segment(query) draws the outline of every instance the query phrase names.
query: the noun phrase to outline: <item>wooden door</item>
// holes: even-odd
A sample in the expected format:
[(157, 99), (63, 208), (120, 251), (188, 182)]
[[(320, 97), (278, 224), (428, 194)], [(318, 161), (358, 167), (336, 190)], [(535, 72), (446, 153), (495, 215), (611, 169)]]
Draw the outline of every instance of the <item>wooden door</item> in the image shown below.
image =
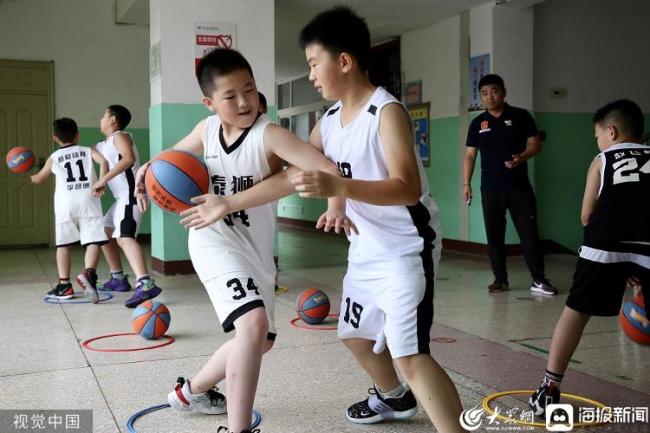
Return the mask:
[[(50, 244), (52, 240), (53, 226), (53, 179), (46, 185), (32, 185), (29, 176), (38, 171), (53, 150), (52, 132), (53, 102), (53, 63), (24, 61), (0, 60), (0, 152), (2, 159), (0, 166), (0, 246)], [(11, 173), (6, 166), (5, 159), (8, 150), (16, 146), (28, 146), (34, 154), (36, 161), (32, 170), (19, 174)]]

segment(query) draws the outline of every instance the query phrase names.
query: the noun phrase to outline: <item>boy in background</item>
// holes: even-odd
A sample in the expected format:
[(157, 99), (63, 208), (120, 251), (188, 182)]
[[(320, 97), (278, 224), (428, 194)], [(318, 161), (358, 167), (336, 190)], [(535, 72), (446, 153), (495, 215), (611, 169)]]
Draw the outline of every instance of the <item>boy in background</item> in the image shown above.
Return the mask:
[(92, 303), (98, 302), (96, 269), (99, 257), (100, 246), (106, 243), (107, 239), (103, 228), (101, 204), (99, 198), (103, 192), (103, 186), (97, 185), (93, 161), (100, 165), (100, 176), (104, 175), (108, 168), (107, 161), (94, 149), (78, 145), (79, 134), (76, 122), (69, 118), (60, 118), (53, 122), (54, 141), (60, 146), (49, 158), (41, 170), (30, 178), (33, 184), (43, 184), (52, 173), (56, 176), (56, 183), (54, 199), (56, 244), (57, 248), (56, 259), (59, 279), (56, 287), (47, 293), (47, 297), (62, 300), (74, 298), (74, 290), (70, 281), (70, 270), (71, 266), (70, 247), (79, 242), (85, 249), (85, 269), (77, 277), (77, 281), (83, 290), (86, 297)]

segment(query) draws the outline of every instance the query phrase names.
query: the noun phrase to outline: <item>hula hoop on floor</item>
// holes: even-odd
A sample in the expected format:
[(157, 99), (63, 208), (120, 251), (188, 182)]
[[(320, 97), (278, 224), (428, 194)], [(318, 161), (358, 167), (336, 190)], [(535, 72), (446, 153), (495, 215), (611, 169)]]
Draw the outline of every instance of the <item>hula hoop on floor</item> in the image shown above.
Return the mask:
[(94, 337), (84, 341), (82, 344), (83, 347), (89, 350), (99, 352), (129, 352), (147, 350), (158, 348), (166, 346), (175, 342), (174, 337), (166, 335), (161, 336), (160, 338), (164, 338), (168, 341), (155, 345), (151, 346), (140, 347), (134, 348), (116, 349), (112, 348), (106, 349), (100, 349), (94, 348), (89, 344), (97, 340), (108, 338), (124, 336), (133, 336), (140, 335), (137, 333), (117, 333), (115, 334), (110, 334)]
[[(299, 317), (294, 317), (296, 318), (290, 319), (290, 324), (295, 327), (304, 329), (324, 331), (337, 330), (339, 326), (326, 325), (322, 326), (318, 325), (312, 325), (305, 322)], [(339, 313), (332, 313), (327, 315), (328, 318), (339, 318)]]
[[(48, 298), (46, 297), (42, 300), (46, 303), (53, 304), (81, 304), (92, 303), (88, 300), (59, 300), (55, 298)], [(104, 292), (103, 291), (99, 297), (98, 303), (104, 302), (113, 298), (112, 294)], [(107, 297), (102, 297), (103, 294)], [(77, 293), (74, 294), (77, 295)]]
[[(532, 390), (515, 390), (513, 391), (507, 391), (490, 394), (483, 399), (482, 406), (487, 415), (494, 416), (494, 411), (489, 405), (491, 401), (501, 397), (513, 395), (530, 395), (536, 391)], [(606, 405), (597, 401), (584, 397), (572, 394), (561, 393), (561, 397), (585, 403), (601, 408), (605, 408)], [(519, 425), (535, 427), (546, 427), (546, 424), (542, 422), (528, 422), (506, 417), (502, 415), (497, 415), (496, 418), (502, 421), (512, 423)], [(606, 424), (603, 422), (591, 422), (587, 423), (583, 422), (574, 422), (574, 428), (579, 427), (591, 427)]]
[(282, 286), (278, 285), (274, 292), (275, 294), (279, 294), (283, 293), (288, 292), (288, 288), (286, 286)]
[[(162, 409), (168, 408), (171, 406), (167, 403), (161, 404), (152, 406), (144, 409), (130, 416), (126, 424), (127, 429), (128, 433), (137, 433), (134, 427), (134, 424), (136, 420), (145, 415)], [(253, 409), (252, 418), (252, 424), (251, 429), (256, 428), (261, 422), (261, 417), (260, 413)]]

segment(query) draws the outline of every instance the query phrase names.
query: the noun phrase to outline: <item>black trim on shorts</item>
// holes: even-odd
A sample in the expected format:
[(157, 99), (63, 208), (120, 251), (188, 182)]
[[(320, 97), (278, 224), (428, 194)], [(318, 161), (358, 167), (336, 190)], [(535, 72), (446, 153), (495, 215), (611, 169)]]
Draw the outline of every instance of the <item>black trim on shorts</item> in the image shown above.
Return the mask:
[(271, 341), (275, 341), (277, 336), (277, 334), (275, 333), (270, 333), (270, 331), (267, 335), (267, 340)]
[(124, 218), (120, 221), (120, 237), (124, 237), (135, 238), (136, 233), (137, 229), (137, 224), (133, 216), (133, 208), (134, 204), (129, 204), (125, 206)]
[(418, 353), (423, 354), (430, 354), (430, 350), (431, 330), (433, 322), (434, 312), (434, 306), (433, 302), (434, 294), (434, 277), (433, 273), (425, 273), (425, 279), (426, 283), (424, 296), (417, 308), (417, 325), (418, 347)]
[(56, 248), (63, 247), (65, 247), (75, 245), (81, 242), (79, 241), (75, 241), (75, 242), (64, 244), (56, 245)]
[(107, 240), (105, 241), (89, 242), (85, 244), (81, 244), (81, 247), (85, 248), (89, 245), (97, 245), (101, 247), (101, 246), (106, 244), (110, 241)]
[(225, 332), (229, 332), (235, 329), (234, 325), (234, 321), (248, 312), (256, 308), (260, 307), (264, 308), (265, 306), (263, 301), (258, 298), (239, 307), (235, 311), (231, 312), (222, 325)]
[[(135, 176), (133, 170), (134, 164), (133, 164), (124, 171), (129, 189), (129, 204), (137, 204), (137, 201), (135, 197)], [(122, 155), (118, 153), (118, 161), (123, 159)], [(132, 144), (133, 148), (135, 146), (133, 142)]]
[(434, 297), (434, 277), (435, 277), (433, 256), (434, 242), (437, 236), (435, 230), (428, 224), (432, 217), (425, 205), (420, 201), (415, 205), (406, 207), (418, 232), (418, 234), (423, 240), (423, 248), (420, 254), (423, 266), (423, 271), (425, 278), (425, 292), (422, 300), (417, 308), (417, 321), (418, 353), (426, 354), (430, 354), (430, 334), (433, 321), (434, 311), (433, 301)]

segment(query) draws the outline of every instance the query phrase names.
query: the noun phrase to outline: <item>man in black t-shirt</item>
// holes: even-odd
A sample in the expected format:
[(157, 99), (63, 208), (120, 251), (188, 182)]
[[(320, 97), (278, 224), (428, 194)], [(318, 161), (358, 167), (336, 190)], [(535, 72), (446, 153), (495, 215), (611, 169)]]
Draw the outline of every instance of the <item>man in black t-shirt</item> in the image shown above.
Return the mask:
[(503, 79), (493, 73), (481, 78), (478, 87), (486, 111), (473, 120), (468, 130), (466, 154), (464, 158), (463, 197), (469, 205), (472, 199), (471, 180), (478, 151), (481, 151), (481, 197), (490, 259), (495, 280), (487, 289), (491, 294), (509, 289), (506, 267), (506, 250), (505, 246), (506, 210), (509, 211), (521, 241), (525, 260), (532, 276), (531, 292), (548, 295), (556, 295), (557, 291), (545, 277), (543, 257), (538, 234), (536, 202), (534, 192), (528, 178), (527, 161), (541, 151), (541, 141), (533, 118), (526, 110), (511, 106), (504, 102), (506, 92)]

